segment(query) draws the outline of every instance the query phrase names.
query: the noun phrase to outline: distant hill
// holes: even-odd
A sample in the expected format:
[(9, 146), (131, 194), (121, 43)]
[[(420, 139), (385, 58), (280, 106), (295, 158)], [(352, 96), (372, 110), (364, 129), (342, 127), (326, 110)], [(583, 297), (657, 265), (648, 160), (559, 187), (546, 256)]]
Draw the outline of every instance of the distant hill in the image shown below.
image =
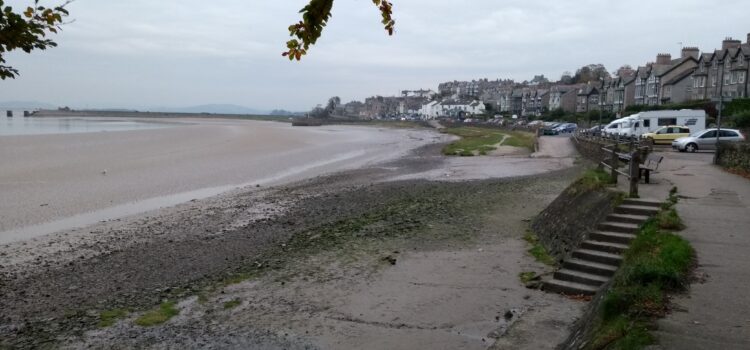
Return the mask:
[(160, 107), (147, 109), (148, 111), (155, 112), (189, 113), (200, 113), (223, 114), (240, 114), (263, 115), (268, 114), (268, 111), (260, 110), (237, 105), (227, 104), (205, 104), (207, 105), (202, 105), (186, 107)]
[(0, 109), (55, 109), (58, 107), (51, 104), (35, 101), (6, 101), (4, 102), (0, 102)]

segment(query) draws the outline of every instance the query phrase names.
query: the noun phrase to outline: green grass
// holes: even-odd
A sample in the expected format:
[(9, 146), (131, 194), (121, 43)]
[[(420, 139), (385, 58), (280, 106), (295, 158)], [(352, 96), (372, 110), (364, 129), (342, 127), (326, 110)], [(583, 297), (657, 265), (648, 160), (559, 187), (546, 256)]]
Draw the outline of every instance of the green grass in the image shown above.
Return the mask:
[(238, 299), (232, 299), (234, 300), (227, 301), (223, 303), (223, 308), (226, 309), (232, 309), (240, 305), (241, 303), (242, 302)]
[(536, 279), (537, 275), (535, 272), (527, 271), (528, 272), (523, 272), (519, 273), (519, 278), (523, 284), (526, 284)]
[(568, 189), (569, 194), (574, 195), (577, 193), (584, 193), (609, 187), (614, 183), (610, 173), (597, 168), (593, 168), (585, 171), (583, 175), (571, 186)]
[[(614, 277), (612, 286), (605, 296), (602, 303), (600, 319), (588, 349), (640, 349), (654, 342), (654, 337), (648, 332), (653, 326), (653, 319), (664, 315), (667, 309), (667, 294), (684, 290), (688, 283), (688, 278), (695, 254), (693, 249), (686, 240), (664, 229), (661, 224), (661, 220), (658, 216), (645, 223), (625, 254), (622, 265)], [(673, 208), (660, 212), (671, 218), (679, 218)]]
[(672, 230), (677, 231), (684, 229), (684, 225), (681, 219), (674, 208), (670, 208), (662, 211), (656, 217), (660, 228), (668, 230)]
[(544, 264), (551, 266), (556, 266), (557, 262), (554, 257), (552, 257), (540, 242), (538, 238), (533, 232), (527, 231), (524, 238), (532, 247), (527, 252), (534, 257), (538, 261)]
[(147, 312), (135, 320), (135, 323), (140, 326), (146, 327), (158, 325), (163, 323), (167, 321), (173, 317), (179, 314), (179, 309), (176, 308), (176, 302), (172, 301), (166, 301), (161, 303), (158, 308), (152, 310)]
[(502, 142), (502, 145), (524, 148), (534, 151), (534, 136), (532, 133), (515, 131), (508, 131), (495, 129), (475, 127), (457, 127), (453, 128), (447, 128), (442, 131), (462, 138), (444, 147), (442, 152), (446, 155), (472, 156), (477, 155), (484, 155), (496, 149), (496, 146)]
[(118, 309), (115, 309), (104, 311), (100, 314), (100, 321), (98, 326), (102, 328), (109, 327), (115, 324), (118, 320), (123, 318), (128, 315), (128, 311), (124, 309)]

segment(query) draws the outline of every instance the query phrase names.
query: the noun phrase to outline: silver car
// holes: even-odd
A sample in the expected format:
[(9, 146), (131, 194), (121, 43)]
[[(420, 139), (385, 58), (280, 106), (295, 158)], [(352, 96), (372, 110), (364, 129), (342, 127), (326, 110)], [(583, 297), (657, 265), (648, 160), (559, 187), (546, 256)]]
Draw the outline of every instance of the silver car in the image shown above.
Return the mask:
[[(696, 132), (687, 137), (678, 138), (672, 142), (672, 148), (682, 152), (695, 152), (699, 150), (711, 150), (716, 149), (717, 129), (708, 129)], [(745, 138), (739, 130), (733, 129), (722, 129), (719, 132), (719, 142), (740, 142), (745, 141)]]

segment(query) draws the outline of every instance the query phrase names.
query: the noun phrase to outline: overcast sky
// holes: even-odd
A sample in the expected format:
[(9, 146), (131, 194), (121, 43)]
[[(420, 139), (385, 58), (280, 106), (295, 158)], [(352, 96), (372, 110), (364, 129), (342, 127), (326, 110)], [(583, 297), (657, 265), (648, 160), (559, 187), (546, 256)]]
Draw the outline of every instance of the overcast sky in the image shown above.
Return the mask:
[[(0, 101), (31, 100), (78, 107), (101, 108), (107, 107), (142, 108), (161, 106), (177, 107), (212, 103), (235, 104), (262, 109), (306, 110), (336, 94), (346, 101), (374, 95), (393, 95), (403, 89), (436, 88), (439, 81), (481, 79), (512, 78), (521, 81), (542, 73), (552, 79), (588, 63), (603, 63), (611, 72), (622, 64), (641, 65), (663, 52), (679, 55), (680, 44), (700, 47), (704, 52), (719, 47), (725, 35), (745, 39), (750, 29), (748, 0), (723, 0), (719, 3), (694, 0), (659, 1), (571, 0), (483, 0), (451, 1), (429, 0), (393, 0), (396, 23), (396, 34), (389, 38), (380, 24), (380, 15), (370, 0), (336, 0), (331, 20), (318, 43), (301, 62), (291, 62), (281, 57), (288, 35), (287, 26), (299, 20), (298, 10), (304, 6), (306, 0), (210, 0), (77, 0), (68, 7), (75, 22), (64, 27), (62, 34), (54, 36), (60, 47), (41, 52), (8, 54), (7, 62), (22, 71), (19, 79), (0, 81)], [(32, 0), (10, 0), (5, 3), (14, 7), (27, 6)], [(43, 0), (48, 6), (59, 2)]]

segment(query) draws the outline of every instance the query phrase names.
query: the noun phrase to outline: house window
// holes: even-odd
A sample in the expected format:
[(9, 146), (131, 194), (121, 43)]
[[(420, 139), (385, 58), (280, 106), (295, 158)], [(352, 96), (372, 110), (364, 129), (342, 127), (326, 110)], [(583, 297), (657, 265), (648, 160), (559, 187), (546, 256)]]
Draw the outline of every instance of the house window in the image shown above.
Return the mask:
[(741, 84), (745, 83), (745, 76), (746, 72), (739, 72), (738, 75), (738, 82)]
[(649, 128), (650, 126), (650, 119), (646, 119), (644, 120), (643, 121), (643, 125), (645, 128)]
[(711, 86), (716, 86), (717, 84), (717, 76), (712, 76), (711, 79)]
[(732, 72), (731, 77), (731, 82), (732, 84), (736, 84), (738, 79), (738, 72)]
[(738, 65), (740, 66), (744, 65), (744, 57), (743, 55), (739, 55), (738, 58)]

